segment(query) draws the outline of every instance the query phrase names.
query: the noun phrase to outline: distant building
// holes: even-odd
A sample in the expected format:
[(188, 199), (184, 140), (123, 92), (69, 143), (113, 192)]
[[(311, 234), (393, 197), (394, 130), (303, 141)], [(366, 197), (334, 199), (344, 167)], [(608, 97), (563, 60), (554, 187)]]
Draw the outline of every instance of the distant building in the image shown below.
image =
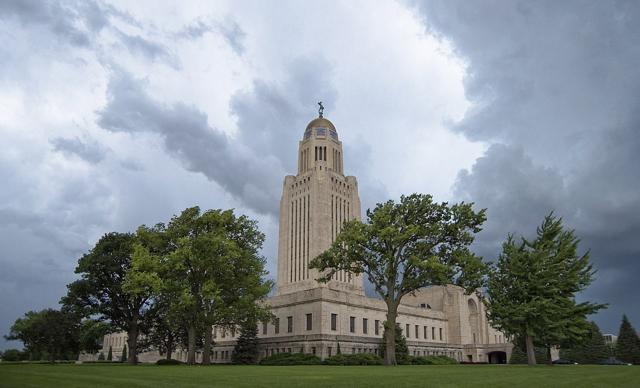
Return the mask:
[[(361, 219), (361, 208), (356, 177), (344, 175), (342, 143), (332, 122), (320, 116), (308, 124), (299, 143), (297, 175), (285, 176), (280, 207), (277, 285), (276, 295), (266, 300), (276, 318), (274, 322), (265, 322), (258, 325), (261, 357), (290, 352), (310, 353), (326, 358), (336, 354), (339, 346), (342, 353), (380, 353), (386, 310), (385, 301), (365, 296), (362, 276), (340, 271), (326, 284), (317, 283), (318, 271), (309, 268), (309, 262), (330, 246), (347, 220)], [(505, 363), (513, 348), (503, 333), (491, 327), (488, 322), (485, 307), (475, 294), (466, 296), (461, 287), (449, 286), (423, 288), (414, 294), (405, 296), (399, 308), (397, 320), (407, 341), (409, 353), (416, 356), (445, 355), (460, 361), (475, 362)], [(231, 357), (239, 332), (213, 327), (214, 342), (212, 363), (231, 363)], [(110, 346), (114, 355), (119, 355), (126, 340), (126, 332), (106, 335), (102, 352), (106, 355)], [(161, 357), (156, 351), (140, 355), (140, 361), (152, 361)], [(186, 361), (187, 351), (178, 349), (172, 357)]]
[(606, 344), (611, 346), (616, 344), (617, 340), (618, 337), (612, 334), (604, 334), (603, 337)]

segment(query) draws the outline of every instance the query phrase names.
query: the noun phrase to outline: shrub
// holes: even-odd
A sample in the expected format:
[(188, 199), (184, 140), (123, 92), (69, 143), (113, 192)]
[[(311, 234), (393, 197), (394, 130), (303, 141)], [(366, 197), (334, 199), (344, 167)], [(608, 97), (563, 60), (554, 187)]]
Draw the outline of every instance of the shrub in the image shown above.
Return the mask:
[(260, 361), (260, 365), (315, 365), (322, 364), (321, 359), (317, 356), (312, 354), (300, 353), (280, 353), (265, 358)]
[(406, 360), (406, 364), (417, 365), (447, 365), (458, 364), (458, 361), (452, 358), (445, 356), (440, 355), (436, 356), (408, 356)]
[(324, 363), (328, 365), (383, 365), (383, 359), (375, 354), (369, 353), (359, 353), (357, 354), (338, 354), (334, 356), (327, 358)]
[(173, 359), (161, 359), (155, 362), (158, 365), (179, 365), (183, 364), (181, 361)]

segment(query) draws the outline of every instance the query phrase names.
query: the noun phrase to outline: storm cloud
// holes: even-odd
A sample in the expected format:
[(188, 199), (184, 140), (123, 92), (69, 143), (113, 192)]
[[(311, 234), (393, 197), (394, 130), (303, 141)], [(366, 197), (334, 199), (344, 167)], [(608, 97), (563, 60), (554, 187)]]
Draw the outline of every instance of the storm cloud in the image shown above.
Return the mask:
[(488, 258), (495, 258), (507, 233), (530, 236), (546, 214), (553, 210), (582, 239), (580, 247), (585, 251), (589, 249), (598, 272), (595, 284), (582, 296), (611, 304), (608, 310), (594, 317), (608, 331), (616, 330), (622, 313), (627, 313), (637, 323), (640, 319), (640, 310), (631, 302), (635, 281), (640, 275), (640, 247), (637, 236), (640, 231), (640, 152), (640, 116), (637, 111), (640, 98), (640, 28), (635, 21), (640, 14), (638, 3), (621, 1), (573, 2), (468, 2), (434, 1), (415, 4), (429, 30), (450, 41), (456, 52), (468, 63), (464, 89), (473, 105), (464, 118), (450, 127), (473, 140), (494, 143), (470, 169), (461, 171), (455, 185), (456, 198), (475, 202), (480, 207), (488, 207), (488, 222), (477, 243), (478, 250)]

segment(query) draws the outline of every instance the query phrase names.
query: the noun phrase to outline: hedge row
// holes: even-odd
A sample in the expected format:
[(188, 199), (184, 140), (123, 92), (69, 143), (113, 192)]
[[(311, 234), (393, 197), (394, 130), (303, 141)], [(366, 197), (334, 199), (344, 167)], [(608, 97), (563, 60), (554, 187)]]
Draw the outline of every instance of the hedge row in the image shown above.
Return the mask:
[[(323, 361), (315, 355), (302, 353), (280, 353), (265, 358), (260, 361), (260, 365), (318, 365), (322, 364), (329, 365), (383, 365), (383, 359), (375, 354), (369, 353), (347, 354), (340, 354), (330, 357)], [(398, 364), (407, 365), (444, 365), (459, 364), (456, 360), (452, 358), (444, 356), (406, 356), (398, 359)]]

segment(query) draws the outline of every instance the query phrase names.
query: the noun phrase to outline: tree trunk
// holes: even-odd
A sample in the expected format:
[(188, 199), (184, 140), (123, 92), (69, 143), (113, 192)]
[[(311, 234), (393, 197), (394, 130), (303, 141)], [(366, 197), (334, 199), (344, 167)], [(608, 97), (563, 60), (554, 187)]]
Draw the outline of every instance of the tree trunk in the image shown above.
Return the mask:
[(547, 349), (548, 363), (549, 365), (553, 365), (553, 362), (551, 354), (552, 347), (550, 346), (548, 346)]
[(397, 314), (397, 304), (387, 302), (387, 319), (385, 323), (385, 329), (384, 333), (385, 343), (385, 347), (384, 364), (389, 366), (393, 366), (397, 365), (395, 343), (395, 336), (396, 332), (395, 330)]
[(130, 327), (128, 333), (127, 346), (128, 344), (128, 363), (135, 365), (137, 362), (137, 347), (138, 331), (137, 322), (133, 322)]
[(167, 354), (166, 358), (167, 360), (171, 360), (172, 359), (173, 343), (173, 336), (170, 335), (167, 341), (166, 346)]
[(526, 349), (527, 355), (528, 365), (536, 365), (535, 349), (534, 346), (533, 341), (533, 337), (527, 334), (526, 337)]
[(190, 325), (188, 328), (188, 349), (187, 364), (192, 365), (196, 363), (195, 351), (196, 341), (196, 330), (195, 325)]
[(210, 365), (211, 363), (211, 359), (210, 355), (211, 351), (212, 335), (212, 330), (211, 326), (207, 326), (205, 329), (204, 338), (203, 354), (202, 363), (204, 365)]

